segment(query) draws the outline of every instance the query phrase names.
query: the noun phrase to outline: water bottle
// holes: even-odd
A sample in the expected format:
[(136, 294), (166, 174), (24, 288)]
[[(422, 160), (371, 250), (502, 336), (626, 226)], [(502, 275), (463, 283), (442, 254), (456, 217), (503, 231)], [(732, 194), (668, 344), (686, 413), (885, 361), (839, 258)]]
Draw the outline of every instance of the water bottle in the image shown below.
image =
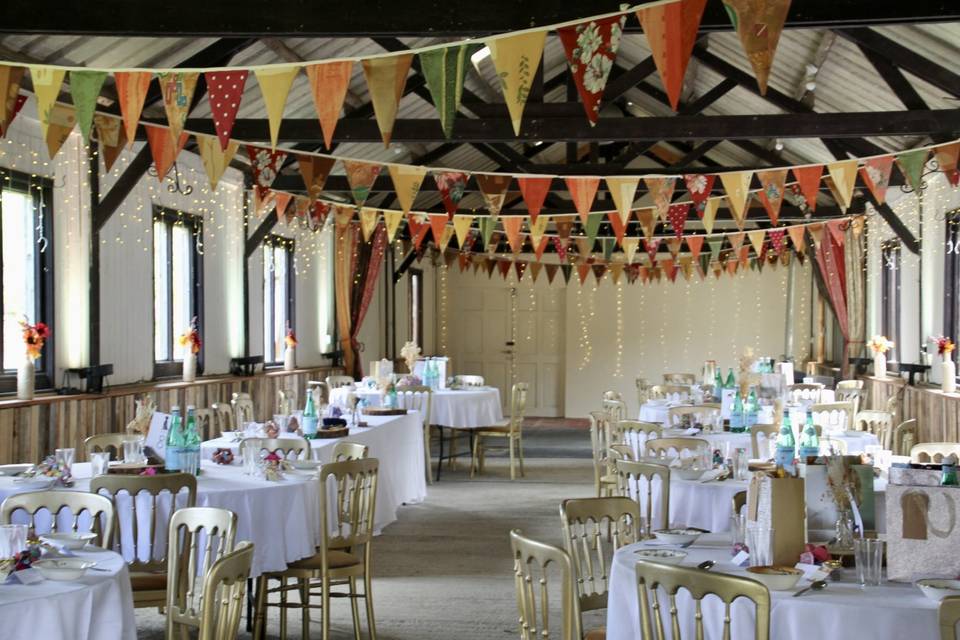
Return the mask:
[(754, 388), (751, 388), (746, 402), (745, 410), (747, 418), (745, 422), (745, 429), (748, 429), (756, 424), (758, 420), (759, 406), (758, 400)]
[(744, 429), (744, 413), (743, 402), (739, 390), (736, 390), (734, 398), (733, 405), (730, 416), (730, 433), (741, 433)]
[(794, 466), (795, 448), (795, 441), (791, 421), (788, 412), (784, 412), (781, 429), (776, 441), (776, 447), (775, 462), (777, 466), (782, 468), (792, 474)]
[(801, 436), (799, 447), (799, 456), (800, 460), (805, 462), (808, 458), (816, 458), (819, 454), (819, 439), (814, 425), (812, 412), (807, 412), (805, 427)]
[(169, 472), (179, 472), (181, 467), (179, 456), (183, 443), (183, 434), (181, 424), (180, 411), (178, 406), (173, 406), (171, 413), (171, 422), (166, 441), (165, 450), (164, 469)]
[(314, 402), (312, 390), (308, 390), (306, 402), (303, 414), (301, 426), (304, 436), (312, 436), (316, 434), (318, 427), (318, 414)]
[(736, 382), (734, 374), (732, 367), (728, 369), (728, 374), (724, 386), (727, 388), (733, 388), (736, 386)]
[(199, 476), (200, 451), (201, 440), (196, 426), (195, 407), (188, 404), (186, 423), (183, 432), (183, 442), (181, 452), (187, 452), (196, 455), (190, 459), (196, 460), (196, 467), (189, 469), (182, 470)]
[(718, 367), (715, 373), (714, 386), (714, 395), (718, 402), (722, 401), (722, 399), (724, 384), (720, 369)]

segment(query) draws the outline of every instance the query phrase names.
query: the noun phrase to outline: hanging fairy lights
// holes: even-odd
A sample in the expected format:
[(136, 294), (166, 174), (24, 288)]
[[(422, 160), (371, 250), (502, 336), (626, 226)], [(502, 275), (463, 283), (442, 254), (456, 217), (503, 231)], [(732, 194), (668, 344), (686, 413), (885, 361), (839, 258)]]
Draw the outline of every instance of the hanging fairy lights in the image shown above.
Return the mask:
[(439, 353), (443, 354), (447, 353), (448, 341), (448, 268), (441, 262), (437, 267), (439, 283)]
[(615, 285), (616, 292), (616, 354), (614, 366), (614, 377), (619, 378), (623, 378), (623, 372), (622, 368), (623, 364), (624, 334), (623, 305), (623, 283), (618, 281)]
[(533, 342), (534, 338), (534, 328), (536, 324), (536, 292), (534, 283), (530, 283), (528, 290), (529, 294), (528, 302), (529, 306), (527, 317), (525, 324), (525, 343), (529, 344)]

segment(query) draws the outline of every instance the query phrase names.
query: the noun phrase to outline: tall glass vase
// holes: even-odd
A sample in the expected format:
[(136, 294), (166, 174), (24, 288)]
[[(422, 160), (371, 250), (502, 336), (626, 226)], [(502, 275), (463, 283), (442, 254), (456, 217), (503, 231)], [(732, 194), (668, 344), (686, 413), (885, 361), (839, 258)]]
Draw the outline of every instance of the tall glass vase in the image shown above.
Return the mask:
[(854, 537), (854, 521), (851, 513), (849, 509), (839, 510), (837, 520), (835, 524), (835, 537), (834, 544), (837, 548), (844, 549), (852, 549)]
[(17, 398), (21, 400), (33, 400), (35, 392), (35, 363), (26, 357), (23, 362), (19, 367), (17, 371)]

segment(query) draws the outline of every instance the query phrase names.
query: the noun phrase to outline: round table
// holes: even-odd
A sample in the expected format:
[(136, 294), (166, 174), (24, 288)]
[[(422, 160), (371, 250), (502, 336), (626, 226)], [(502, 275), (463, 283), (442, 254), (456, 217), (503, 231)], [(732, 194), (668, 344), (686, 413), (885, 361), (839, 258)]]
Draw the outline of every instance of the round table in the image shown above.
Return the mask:
[(76, 551), (75, 555), (97, 563), (97, 567), (106, 571), (89, 570), (78, 581), (43, 581), (29, 586), (10, 581), (0, 588), (0, 618), (2, 622), (1, 638), (41, 638), (52, 640), (136, 640), (137, 634), (130, 580), (126, 564), (119, 555), (110, 551), (92, 550)]
[[(503, 417), (499, 389), (495, 387), (473, 387), (462, 389), (443, 389), (434, 391), (432, 395), (430, 421), (432, 425), (449, 428), (457, 428), (466, 429), (494, 425), (502, 421)], [(366, 389), (353, 390), (347, 386), (331, 390), (330, 399), (331, 404), (345, 407), (348, 393), (354, 392), (371, 406), (380, 407), (384, 396), (378, 390)]]
[[(830, 582), (826, 590), (792, 598), (793, 591), (771, 591), (771, 639), (776, 640), (806, 640), (810, 638), (833, 638), (845, 635), (858, 638), (939, 638), (937, 603), (928, 600), (914, 585), (903, 583), (884, 583), (878, 587), (862, 588), (853, 582), (856, 570), (845, 568), (842, 582)], [(622, 547), (614, 556), (609, 586), (606, 631), (608, 640), (634, 640), (641, 637), (638, 597), (634, 567), (637, 557), (633, 551), (647, 546), (643, 543)], [(730, 543), (726, 535), (704, 535), (688, 550), (682, 566), (693, 567), (709, 558), (717, 563), (711, 571), (747, 576), (746, 569), (731, 565)], [(732, 604), (732, 638), (754, 638), (755, 607), (743, 598)], [(706, 638), (722, 637), (723, 604), (717, 598), (709, 596), (702, 602)], [(681, 589), (676, 599), (683, 638), (694, 637), (694, 604), (686, 590)], [(669, 614), (664, 610), (664, 621), (669, 629)], [(801, 580), (796, 590), (810, 583)], [(661, 594), (661, 603), (667, 599)]]

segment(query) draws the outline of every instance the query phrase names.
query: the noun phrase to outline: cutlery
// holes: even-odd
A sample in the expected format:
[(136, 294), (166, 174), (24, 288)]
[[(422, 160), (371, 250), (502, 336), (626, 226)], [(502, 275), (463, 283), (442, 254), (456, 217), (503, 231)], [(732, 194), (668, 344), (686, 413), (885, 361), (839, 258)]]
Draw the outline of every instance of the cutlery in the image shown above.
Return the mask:
[(810, 590), (817, 591), (825, 589), (827, 585), (826, 581), (822, 580), (818, 580), (813, 582), (808, 586), (794, 593), (792, 597), (797, 597), (805, 593)]
[(716, 564), (714, 560), (707, 560), (697, 565), (697, 568), (703, 570), (709, 570)]

